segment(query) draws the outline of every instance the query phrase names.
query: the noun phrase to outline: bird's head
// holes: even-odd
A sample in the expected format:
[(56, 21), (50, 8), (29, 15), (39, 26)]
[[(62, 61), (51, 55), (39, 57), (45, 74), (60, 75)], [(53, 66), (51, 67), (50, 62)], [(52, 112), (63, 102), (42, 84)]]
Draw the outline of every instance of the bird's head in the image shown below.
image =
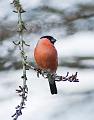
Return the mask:
[(39, 39), (46, 38), (49, 40), (50, 40), (50, 41), (53, 45), (56, 41), (56, 39), (51, 36), (44, 36)]

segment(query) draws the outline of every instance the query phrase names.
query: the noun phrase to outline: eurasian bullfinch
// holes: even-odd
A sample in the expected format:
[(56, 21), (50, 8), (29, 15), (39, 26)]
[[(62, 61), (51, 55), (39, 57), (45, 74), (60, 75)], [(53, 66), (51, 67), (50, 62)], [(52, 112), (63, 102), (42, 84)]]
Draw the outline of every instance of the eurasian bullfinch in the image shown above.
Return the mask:
[[(52, 36), (45, 36), (41, 37), (36, 46), (34, 52), (34, 56), (36, 63), (38, 67), (39, 68), (43, 70), (49, 71), (51, 74), (55, 73), (57, 69), (58, 63), (58, 58), (57, 51), (54, 45), (55, 41), (56, 43), (56, 38), (55, 40)], [(57, 90), (56, 85), (54, 78), (52, 78), (51, 75), (48, 79), (50, 88), (51, 94), (57, 94)]]

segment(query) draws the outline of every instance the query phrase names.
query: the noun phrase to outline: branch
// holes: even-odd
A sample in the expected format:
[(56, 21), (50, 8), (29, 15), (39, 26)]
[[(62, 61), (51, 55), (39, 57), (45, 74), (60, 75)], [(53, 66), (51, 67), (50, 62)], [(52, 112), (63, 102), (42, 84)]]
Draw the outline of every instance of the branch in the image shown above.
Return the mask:
[(19, 95), (21, 97), (21, 101), (19, 105), (17, 105), (16, 109), (15, 107), (16, 111), (13, 115), (12, 114), (13, 120), (17, 120), (17, 119), (21, 114), (22, 116), (22, 109), (26, 108), (25, 107), (25, 101), (27, 101), (28, 88), (26, 83), (27, 79), (26, 72), (27, 68), (26, 70), (26, 64), (27, 56), (25, 54), (24, 46), (28, 46), (23, 39), (23, 31), (27, 29), (26, 28), (22, 18), (22, 15), (21, 14), (25, 12), (22, 7), (19, 1), (20, 0), (13, 0), (13, 3), (10, 3), (14, 5), (15, 10), (13, 12), (17, 13), (18, 15), (18, 31), (20, 40), (17, 42), (19, 43), (17, 43), (13, 41), (13, 43), (17, 46), (19, 46), (19, 48), (21, 55), (22, 61), (23, 71), (23, 75), (20, 77), (23, 79), (23, 83), (22, 86), (19, 86), (19, 90), (18, 88), (16, 91)]
[(37, 72), (37, 77), (41, 76), (40, 75), (44, 77), (44, 78), (48, 78), (49, 74), (51, 74), (52, 78), (53, 76), (54, 80), (58, 82), (63, 81), (75, 82), (79, 82), (79, 78), (78, 80), (77, 75), (79, 73), (76, 72), (75, 74), (69, 75), (69, 72), (66, 72), (68, 73), (64, 76), (57, 75), (56, 73), (54, 74), (52, 74), (50, 72), (42, 70), (32, 66), (33, 65), (31, 65), (27, 63), (26, 64), (27, 68), (29, 68)]

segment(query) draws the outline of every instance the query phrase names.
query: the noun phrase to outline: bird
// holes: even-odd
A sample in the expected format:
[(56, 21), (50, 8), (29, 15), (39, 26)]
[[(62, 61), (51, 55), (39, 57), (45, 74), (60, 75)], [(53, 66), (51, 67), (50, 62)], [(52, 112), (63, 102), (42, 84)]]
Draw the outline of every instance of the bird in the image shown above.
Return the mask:
[(51, 77), (51, 74), (55, 74), (58, 66), (58, 56), (57, 51), (54, 45), (54, 44), (56, 41), (56, 39), (51, 36), (44, 36), (40, 38), (34, 50), (34, 58), (37, 65), (39, 69), (41, 69), (45, 71), (47, 71), (51, 73), (48, 78), (49, 85), (50, 87), (50, 91), (52, 95), (57, 94), (57, 89), (55, 81), (55, 78)]

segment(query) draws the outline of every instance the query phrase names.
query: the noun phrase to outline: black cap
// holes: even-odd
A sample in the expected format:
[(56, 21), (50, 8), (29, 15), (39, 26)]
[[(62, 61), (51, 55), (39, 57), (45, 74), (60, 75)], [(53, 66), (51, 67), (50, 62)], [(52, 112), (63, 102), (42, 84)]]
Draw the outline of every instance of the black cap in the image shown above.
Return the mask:
[(52, 44), (53, 42), (53, 45), (56, 41), (56, 39), (51, 36), (44, 36), (39, 39), (45, 38), (49, 39)]

